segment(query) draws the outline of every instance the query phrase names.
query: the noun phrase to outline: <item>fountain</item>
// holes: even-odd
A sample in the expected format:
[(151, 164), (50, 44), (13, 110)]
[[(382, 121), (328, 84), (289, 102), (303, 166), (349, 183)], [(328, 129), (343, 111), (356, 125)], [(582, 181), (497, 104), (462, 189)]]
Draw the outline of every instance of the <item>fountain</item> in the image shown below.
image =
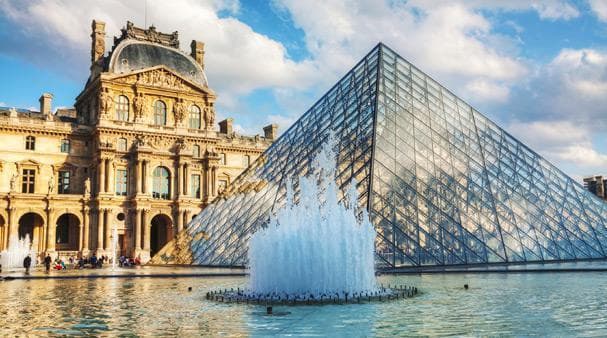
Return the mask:
[(112, 271), (115, 271), (117, 259), (118, 241), (118, 235), (116, 225), (114, 225), (112, 231), (111, 241), (112, 265)]
[(31, 245), (31, 241), (28, 233), (24, 238), (19, 239), (17, 235), (11, 236), (9, 240), (9, 245), (8, 250), (0, 251), (0, 263), (3, 269), (8, 269), (23, 268), (23, 261), (25, 257), (29, 254), (32, 258), (32, 265), (36, 265), (36, 253), (32, 250)]
[(338, 200), (338, 188), (335, 182), (335, 155), (329, 145), (323, 148), (313, 163), (313, 172), (307, 176), (298, 178), (299, 195), (296, 203), (293, 185), (287, 184), (287, 196), (285, 206), (272, 216), (267, 227), (254, 233), (249, 242), (250, 290), (255, 293), (281, 292), (291, 296), (304, 295), (313, 295), (318, 298), (322, 295), (351, 294), (377, 291), (374, 267), (374, 244), (376, 233), (364, 208), (359, 215), (355, 182), (351, 182), (349, 188), (342, 201)]
[(267, 226), (258, 230), (250, 237), (248, 254), (250, 277), (249, 289), (213, 292), (207, 293), (207, 298), (219, 301), (295, 304), (359, 301), (405, 298), (417, 293), (417, 289), (404, 287), (386, 288), (378, 286), (375, 279), (374, 254), (375, 230), (369, 219), (366, 209), (359, 209), (356, 182), (352, 181), (344, 194), (335, 183), (336, 167), (332, 136), (312, 163), (311, 174), (297, 178), (298, 194), (293, 185), (287, 184), (286, 202), (284, 206), (271, 216)]

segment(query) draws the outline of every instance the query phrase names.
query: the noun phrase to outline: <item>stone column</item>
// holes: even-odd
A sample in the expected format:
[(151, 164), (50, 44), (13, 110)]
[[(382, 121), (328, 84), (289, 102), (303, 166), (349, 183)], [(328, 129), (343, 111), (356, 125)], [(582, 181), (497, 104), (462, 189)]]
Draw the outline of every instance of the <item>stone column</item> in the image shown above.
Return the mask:
[(142, 226), (143, 219), (142, 218), (142, 210), (137, 208), (136, 212), (136, 216), (133, 228), (134, 236), (134, 246), (135, 254), (136, 254), (141, 250)]
[(107, 188), (107, 192), (112, 193), (114, 193), (115, 189), (115, 166), (112, 159), (108, 159), (108, 170), (107, 177), (108, 183)]
[(99, 163), (98, 170), (99, 175), (98, 182), (98, 193), (102, 193), (105, 192), (105, 159), (101, 158)]
[(149, 161), (148, 160), (144, 160), (142, 161), (141, 176), (141, 190), (143, 194), (147, 194), (148, 192), (147, 185), (148, 165)]
[(142, 227), (144, 235), (143, 238), (143, 250), (148, 252), (148, 255), (150, 250), (151, 232), (151, 224), (149, 224), (148, 220), (148, 216), (149, 210), (145, 209), (143, 210), (142, 211)]
[(111, 238), (113, 226), (112, 224), (113, 222), (113, 210), (111, 209), (106, 209), (105, 214), (105, 222), (104, 226), (105, 238), (105, 248), (106, 252), (110, 252), (111, 250)]
[(83, 251), (83, 238), (84, 234), (83, 233), (84, 226), (81, 222), (81, 224), (79, 224), (79, 238), (78, 251), (81, 252)]
[(110, 162), (108, 158), (107, 158), (104, 160), (105, 164), (105, 175), (104, 192), (109, 192), (110, 176)]
[(175, 236), (180, 232), (183, 230), (183, 218), (184, 212), (180, 210), (178, 210), (176, 215), (177, 229), (176, 233), (174, 233), (174, 237)]
[(104, 234), (105, 214), (105, 210), (103, 209), (99, 209), (98, 211), (97, 224), (97, 248), (98, 254), (97, 252), (98, 256), (100, 253), (104, 248), (104, 243), (103, 245), (104, 238)]
[(143, 164), (141, 160), (137, 160), (135, 167), (135, 186), (137, 190), (137, 195), (138, 195), (142, 192), (143, 188), (143, 181), (142, 168)]
[(10, 244), (9, 242), (11, 237), (19, 236), (18, 235), (18, 222), (16, 218), (16, 208), (12, 206), (8, 208), (8, 224), (7, 222), (8, 228), (6, 232), (5, 230), (5, 237), (4, 241), (5, 245), (5, 247), (7, 250)]
[(183, 165), (180, 163), (179, 162), (177, 169), (177, 183), (176, 195), (178, 198), (182, 196), (183, 188)]
[(83, 254), (88, 254), (88, 253), (90, 249), (89, 245), (90, 227), (90, 219), (89, 215), (90, 209), (86, 208), (85, 208), (83, 212), (83, 229), (82, 242), (82, 246), (81, 250)]
[(189, 173), (188, 166), (187, 162), (184, 166), (183, 173), (184, 171), (184, 185), (183, 187), (185, 197), (190, 195), (189, 187), (190, 183), (189, 182), (190, 178)]
[(55, 218), (53, 216), (53, 210), (51, 209), (47, 209), (47, 218), (46, 222), (47, 226), (46, 225), (47, 230), (46, 232), (47, 236), (46, 251), (49, 252), (55, 252), (56, 246), (56, 223), (51, 219)]

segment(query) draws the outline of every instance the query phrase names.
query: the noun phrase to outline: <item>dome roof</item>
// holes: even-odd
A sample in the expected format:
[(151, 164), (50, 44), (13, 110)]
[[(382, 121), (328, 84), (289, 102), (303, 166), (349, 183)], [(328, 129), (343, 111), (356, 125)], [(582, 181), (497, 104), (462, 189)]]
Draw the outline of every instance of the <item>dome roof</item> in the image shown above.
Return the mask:
[(163, 65), (192, 82), (201, 86), (208, 87), (206, 75), (200, 65), (196, 63), (194, 59), (177, 49), (146, 41), (132, 40), (123, 40), (115, 49), (112, 53), (109, 64), (108, 71), (112, 73), (126, 73), (146, 68)]

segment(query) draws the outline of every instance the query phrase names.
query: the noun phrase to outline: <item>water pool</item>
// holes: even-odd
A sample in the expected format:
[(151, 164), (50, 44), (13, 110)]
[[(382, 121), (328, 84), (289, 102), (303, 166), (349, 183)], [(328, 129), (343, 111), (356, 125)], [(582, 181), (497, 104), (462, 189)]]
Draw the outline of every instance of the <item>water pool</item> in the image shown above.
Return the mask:
[[(290, 307), (275, 307), (274, 312), (289, 312), (282, 316), (266, 316), (264, 307), (230, 304), (219, 304), (205, 300), (205, 293), (212, 289), (246, 286), (248, 277), (185, 278), (124, 278), (57, 280), (19, 280), (0, 282), (0, 327), (3, 336), (26, 335), (104, 335), (257, 336), (278, 335), (363, 337), (367, 336), (502, 335), (542, 335), (555, 336), (592, 335), (607, 336), (607, 273), (597, 272), (573, 273), (533, 273), (435, 274), (408, 276), (383, 276), (378, 279), (383, 283), (415, 285), (424, 293), (414, 298), (384, 303)], [(469, 284), (469, 290), (464, 290), (463, 284)]]

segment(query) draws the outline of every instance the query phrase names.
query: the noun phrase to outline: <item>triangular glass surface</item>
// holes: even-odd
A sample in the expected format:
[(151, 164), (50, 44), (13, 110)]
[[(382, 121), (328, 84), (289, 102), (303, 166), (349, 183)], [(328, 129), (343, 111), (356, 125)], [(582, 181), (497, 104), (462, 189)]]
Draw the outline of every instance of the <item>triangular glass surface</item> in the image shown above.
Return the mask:
[(268, 220), (270, 213), (282, 205), (290, 178), (308, 173), (311, 160), (332, 132), (338, 143), (338, 183), (344, 187), (354, 178), (358, 182), (359, 204), (367, 208), (378, 233), (376, 248), (378, 265), (387, 267), (463, 265), (494, 263), (561, 261), (606, 258), (607, 240), (607, 204), (592, 195), (554, 166), (384, 45), (379, 44), (291, 127), (245, 172), (234, 181), (227, 190), (188, 225), (192, 263), (208, 265), (246, 265), (247, 241), (251, 234)]

